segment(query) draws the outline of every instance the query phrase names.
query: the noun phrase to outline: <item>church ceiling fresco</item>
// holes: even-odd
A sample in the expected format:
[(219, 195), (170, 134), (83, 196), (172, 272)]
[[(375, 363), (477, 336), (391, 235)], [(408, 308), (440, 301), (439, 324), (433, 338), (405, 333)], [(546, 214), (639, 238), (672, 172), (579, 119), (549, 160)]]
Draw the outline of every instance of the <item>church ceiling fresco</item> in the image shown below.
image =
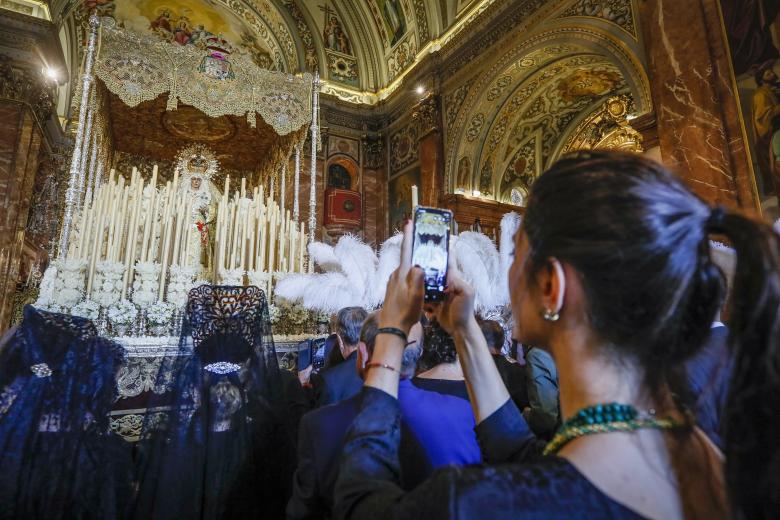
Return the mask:
[[(97, 7), (100, 12), (115, 17), (120, 24), (141, 31), (152, 32), (178, 45), (200, 45), (208, 35), (221, 36), (230, 42), (237, 51), (249, 55), (258, 65), (290, 73), (318, 70), (323, 80), (323, 91), (349, 102), (373, 104), (387, 97), (399, 87), (405, 75), (428, 53), (434, 53), (468, 36), (471, 25), (481, 25), (502, 13), (510, 3), (504, 0), (86, 0), (83, 4), (86, 8)], [(556, 11), (560, 16), (583, 19), (589, 18), (606, 20), (628, 31), (634, 31), (634, 19), (630, 9), (626, 12), (624, 4), (630, 0), (514, 0), (511, 9), (512, 18), (536, 16), (539, 11), (554, 11), (560, 6), (567, 9)]]
[(268, 0), (105, 0), (99, 4), (99, 14), (113, 17), (120, 26), (142, 33), (150, 33), (177, 45), (191, 45), (205, 47), (207, 39), (211, 37), (221, 37), (229, 43), (232, 51), (246, 55), (261, 68), (291, 72), (298, 70), (299, 64), (293, 34), (287, 26), (285, 20)]

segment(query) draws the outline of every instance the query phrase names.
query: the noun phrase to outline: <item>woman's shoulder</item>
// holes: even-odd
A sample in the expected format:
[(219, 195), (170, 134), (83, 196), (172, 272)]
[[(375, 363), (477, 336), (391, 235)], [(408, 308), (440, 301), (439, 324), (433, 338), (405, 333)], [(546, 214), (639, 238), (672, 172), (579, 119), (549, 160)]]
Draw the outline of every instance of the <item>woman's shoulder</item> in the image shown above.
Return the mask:
[(519, 514), (524, 518), (642, 518), (638, 514), (611, 499), (595, 487), (570, 462), (558, 457), (546, 457), (532, 464), (511, 464), (495, 466), (473, 466), (462, 468), (450, 467), (437, 471), (429, 482), (433, 493), (447, 495), (442, 503), (446, 503), (451, 516), (462, 518), (517, 518)]

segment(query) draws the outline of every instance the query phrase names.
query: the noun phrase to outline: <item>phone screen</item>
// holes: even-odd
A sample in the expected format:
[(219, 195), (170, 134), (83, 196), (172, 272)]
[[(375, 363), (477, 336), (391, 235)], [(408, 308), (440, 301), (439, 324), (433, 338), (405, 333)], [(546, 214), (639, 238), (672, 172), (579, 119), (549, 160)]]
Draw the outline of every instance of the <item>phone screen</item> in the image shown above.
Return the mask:
[(450, 226), (452, 219), (451, 211), (435, 208), (417, 207), (415, 211), (414, 224), (414, 235), (412, 257), (412, 265), (420, 266), (424, 270), (425, 296), (425, 301), (442, 301), (446, 282), (449, 248)]

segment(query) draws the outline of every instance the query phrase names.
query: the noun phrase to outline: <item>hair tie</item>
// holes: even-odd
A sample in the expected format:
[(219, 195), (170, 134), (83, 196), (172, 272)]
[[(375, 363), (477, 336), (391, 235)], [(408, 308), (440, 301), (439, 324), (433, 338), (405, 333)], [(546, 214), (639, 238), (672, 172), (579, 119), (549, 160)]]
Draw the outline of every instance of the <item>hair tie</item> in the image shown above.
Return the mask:
[(705, 224), (706, 230), (710, 232), (718, 233), (723, 232), (724, 221), (726, 216), (726, 211), (722, 206), (718, 205), (712, 209), (708, 218)]

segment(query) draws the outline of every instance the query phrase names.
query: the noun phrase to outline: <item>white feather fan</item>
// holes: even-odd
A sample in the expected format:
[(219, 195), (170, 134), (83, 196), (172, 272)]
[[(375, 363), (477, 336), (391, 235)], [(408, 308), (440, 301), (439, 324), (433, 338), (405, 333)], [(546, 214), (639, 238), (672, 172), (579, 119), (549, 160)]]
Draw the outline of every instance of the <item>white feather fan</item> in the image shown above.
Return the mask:
[(379, 307), (384, 300), (388, 281), (392, 273), (397, 269), (400, 264), (400, 260), (401, 244), (403, 235), (397, 232), (394, 236), (388, 239), (381, 245), (373, 289), (370, 294), (369, 301), (371, 307)]
[(274, 298), (278, 297), (294, 303), (302, 303), (308, 285), (312, 283), (312, 275), (302, 274), (290, 274), (276, 283), (274, 290)]
[(308, 245), (308, 249), (310, 261), (312, 261), (324, 271), (329, 272), (339, 272), (341, 267), (338, 258), (335, 256), (333, 247), (321, 242), (313, 242)]
[(514, 237), (522, 222), (522, 217), (514, 211), (503, 215), (500, 226), (500, 235), (499, 252), (500, 256), (499, 277), (496, 285), (500, 293), (502, 301), (509, 302), (508, 276), (508, 272), (514, 257), (513, 253), (514, 249)]
[(352, 283), (344, 274), (332, 272), (322, 274), (310, 275), (312, 279), (310, 284), (308, 284), (303, 296), (303, 306), (308, 309), (331, 313), (335, 313), (342, 308), (350, 306), (365, 306), (362, 295), (358, 293)]
[(334, 248), (334, 253), (338, 260), (342, 271), (351, 284), (355, 291), (363, 301), (368, 301), (368, 295), (373, 288), (377, 264), (377, 258), (373, 249), (353, 235), (343, 235)]
[(488, 266), (490, 260), (483, 257), (484, 253), (475, 232), (464, 232), (459, 235), (457, 240), (454, 239), (451, 254), (455, 255), (458, 268), (465, 281), (472, 285), (475, 291), (475, 305), (477, 313), (481, 313), (493, 306), (493, 299), (490, 272)]

